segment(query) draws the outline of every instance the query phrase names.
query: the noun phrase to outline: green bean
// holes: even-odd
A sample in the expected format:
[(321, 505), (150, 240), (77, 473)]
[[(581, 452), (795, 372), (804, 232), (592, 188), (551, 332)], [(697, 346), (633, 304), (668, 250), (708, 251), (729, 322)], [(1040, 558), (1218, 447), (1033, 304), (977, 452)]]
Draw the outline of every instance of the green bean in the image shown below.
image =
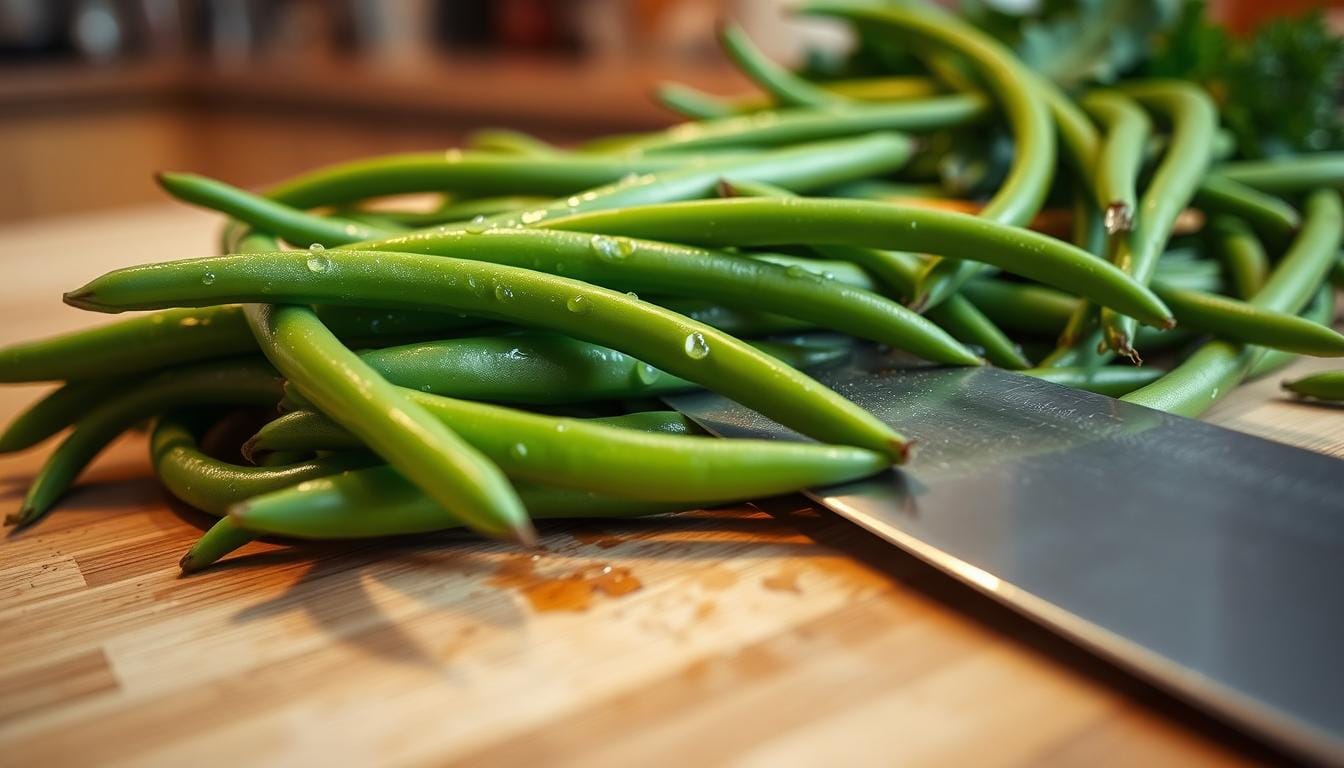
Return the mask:
[(95, 456), (109, 443), (124, 431), (156, 414), (186, 405), (223, 403), (245, 405), (272, 405), (281, 397), (281, 381), (270, 368), (260, 361), (231, 360), (169, 370), (148, 378), (135, 388), (116, 391), (81, 418), (72, 431), (46, 460), (16, 513), (9, 516), (8, 521), (24, 527), (45, 514)]
[(1101, 90), (1087, 94), (1082, 101), (1083, 107), (1107, 128), (1104, 141), (1097, 156), (1094, 177), (1096, 199), (1105, 203), (1105, 229), (1109, 235), (1130, 230), (1137, 201), (1136, 189), (1143, 158), (1143, 151), (1151, 129), (1150, 121), (1142, 109), (1131, 99), (1118, 92)]
[(1344, 401), (1344, 371), (1327, 371), (1303, 377), (1295, 380), (1282, 382), (1283, 388), (1299, 396), (1328, 401)]
[[(1016, 144), (1013, 163), (1004, 181), (979, 215), (1000, 223), (1025, 226), (1041, 208), (1051, 180), (1055, 159), (1055, 137), (1048, 105), (1035, 85), (1035, 80), (1010, 51), (989, 36), (949, 14), (927, 8), (873, 7), (865, 3), (843, 0), (811, 0), (800, 7), (802, 13), (839, 16), (860, 25), (912, 35), (943, 50), (969, 59), (988, 83), (991, 93), (1005, 112)], [(920, 306), (936, 306), (980, 268), (975, 263), (930, 264), (920, 287)]]
[(17, 452), (33, 446), (56, 434), (75, 423), (98, 405), (103, 396), (117, 391), (127, 386), (130, 381), (123, 379), (96, 379), (87, 381), (67, 383), (44, 397), (14, 418), (0, 434), (0, 453)]
[[(557, 334), (526, 332), (514, 335), (430, 341), (364, 352), (360, 355), (364, 362), (393, 384), (416, 390), (467, 399), (504, 403), (546, 405), (662, 395), (698, 388), (695, 384), (670, 375), (622, 353)], [(849, 351), (843, 345), (758, 343), (757, 347), (799, 369), (840, 360)]]
[(1182, 326), (1207, 332), (1228, 340), (1315, 356), (1344, 356), (1344, 336), (1329, 328), (1288, 313), (1214, 294), (1173, 287), (1160, 279), (1153, 282), (1154, 290), (1173, 310)]
[[(230, 509), (228, 521), (255, 534), (285, 536), (302, 539), (362, 538), (437, 531), (461, 525), (418, 489), (388, 467), (376, 467), (308, 481), (292, 488), (253, 498)], [(515, 487), (535, 519), (631, 517), (678, 511), (688, 505), (676, 503), (638, 501), (567, 489), (556, 489), (519, 482)]]
[(961, 365), (978, 365), (979, 359), (936, 325), (888, 298), (820, 276), (796, 264), (787, 267), (729, 253), (666, 244), (547, 229), (499, 230), (481, 232), (451, 231), (413, 235), (361, 244), (371, 251), (419, 253), (520, 267), (560, 275), (621, 291), (657, 291), (665, 295), (704, 299), (802, 319), (824, 327), (899, 347), (931, 361)]
[[(1256, 306), (1283, 312), (1297, 312), (1310, 299), (1322, 282), (1335, 258), (1344, 235), (1344, 208), (1337, 193), (1330, 190), (1319, 190), (1308, 197), (1303, 224), (1289, 249), (1251, 301)], [(1162, 410), (1193, 417), (1203, 412), (1244, 378), (1252, 368), (1262, 351), (1257, 347), (1236, 345), (1228, 342), (1214, 341), (1205, 344), (1164, 377), (1127, 395), (1122, 399)]]
[(499, 468), (404, 395), (404, 391), (385, 381), (338, 341), (307, 307), (254, 305), (246, 308), (249, 323), (264, 354), (306, 398), (361, 438), (369, 447), (480, 534), (509, 537), (531, 547), (536, 535), (521, 503)]
[(996, 324), (1013, 331), (1031, 334), (1052, 335), (1059, 334), (1081, 302), (1074, 297), (1040, 285), (1012, 283), (986, 278), (970, 280), (961, 291)]
[(577, 338), (617, 349), (671, 373), (719, 392), (787, 426), (823, 441), (859, 445), (899, 458), (904, 453), (904, 440), (886, 424), (803, 374), (722, 332), (626, 295), (573, 280), (497, 264), (421, 255), (331, 250), (312, 266), (310, 252), (216, 257), (129, 268), (113, 272), (67, 295), (67, 303), (101, 312), (184, 304), (216, 304), (229, 301), (342, 302), (397, 308), (451, 310), (561, 331)]
[(814, 324), (789, 317), (733, 308), (702, 301), (668, 298), (654, 296), (647, 298), (650, 302), (734, 336), (747, 338), (782, 333), (793, 333), (817, 329)]
[[(405, 390), (406, 396), (493, 460), (511, 477), (557, 487), (593, 491), (637, 500), (706, 503), (755, 498), (852, 480), (878, 472), (889, 463), (880, 455), (865, 449), (787, 441), (743, 440), (655, 433), (623, 427), (618, 419), (598, 420), (546, 416), (497, 406)], [(343, 449), (358, 445), (357, 439), (343, 433), (335, 423), (313, 411), (294, 411), (268, 424), (252, 441), (251, 449)]]
[(847, 260), (827, 258), (814, 258), (772, 253), (750, 253), (750, 258), (779, 266), (786, 269), (795, 268), (803, 269), (828, 281), (835, 281), (840, 284), (870, 292), (877, 292), (879, 287), (870, 274), (861, 267)]
[(1243, 161), (1225, 163), (1217, 167), (1216, 175), (1270, 194), (1293, 195), (1324, 187), (1339, 189), (1344, 188), (1344, 152), (1320, 152), (1294, 156), (1287, 156), (1265, 160)]
[[(1259, 357), (1252, 365), (1246, 376), (1247, 380), (1253, 380), (1276, 372), (1290, 365), (1298, 359), (1298, 354), (1270, 349), (1262, 352)], [(1321, 288), (1309, 306), (1301, 313), (1301, 317), (1328, 327), (1332, 324), (1335, 318), (1335, 295), (1330, 285)]]
[(739, 112), (732, 103), (694, 88), (675, 82), (664, 82), (657, 86), (654, 93), (655, 99), (666, 108), (682, 116), (695, 120), (714, 119), (728, 117)]
[[(926, 316), (953, 336), (956, 340), (981, 347), (987, 359), (996, 366), (1012, 369), (1028, 368), (1029, 363), (1015, 344), (970, 302), (959, 296), (953, 296), (947, 301), (926, 311)], [(814, 249), (828, 258), (855, 264), (872, 275), (888, 289), (886, 293), (907, 299), (912, 298), (924, 261), (913, 254), (842, 245), (819, 245)], [(787, 190), (777, 190), (765, 183), (725, 179), (726, 197), (741, 196), (755, 197), (772, 195), (791, 196)]]
[(1160, 377), (1165, 371), (1151, 367), (1139, 368), (1131, 366), (1104, 366), (1102, 367), (1057, 367), (1028, 369), (1021, 372), (1027, 375), (1069, 387), (1088, 391), (1113, 397), (1118, 397), (1151, 383)]
[(531, 135), (515, 130), (495, 128), (475, 131), (468, 137), (467, 144), (470, 148), (481, 151), (490, 151), (523, 156), (541, 157), (563, 155), (563, 150), (545, 141)]
[(987, 110), (985, 100), (977, 94), (957, 94), (888, 103), (855, 103), (825, 108), (788, 108), (680, 124), (664, 131), (624, 142), (611, 151), (611, 156), (667, 157), (674, 152), (768, 147), (890, 131), (926, 132), (973, 123), (981, 119)]
[(183, 556), (179, 561), (179, 567), (184, 575), (199, 571), (256, 539), (257, 535), (238, 526), (233, 519), (226, 517), (217, 520)]
[[(32, 342), (23, 343), (0, 349), (0, 382), (100, 379), (252, 352), (258, 347), (237, 304), (160, 311)], [(419, 336), (444, 334), (479, 325), (480, 321), (442, 313), (401, 312), (350, 307), (320, 307), (317, 311), (322, 320), (341, 338), (362, 345), (374, 345)]]
[(763, 246), (789, 244), (836, 244), (933, 253), (975, 259), (1046, 284), (1056, 286), (1127, 314), (1139, 313), (1147, 323), (1163, 327), (1172, 323), (1169, 313), (1148, 290), (1109, 265), (1075, 247), (1040, 234), (965, 214), (852, 200), (739, 198), (676, 203), (581, 214), (546, 224), (549, 228), (689, 242), (704, 245)]
[[(755, 181), (781, 184), (800, 190), (822, 187), (872, 173), (898, 168), (908, 160), (914, 144), (905, 136), (887, 134), (802, 145), (737, 157), (688, 163), (685, 167), (662, 173), (631, 177), (615, 183), (551, 201), (529, 211), (511, 211), (491, 217), (478, 217), (469, 222), (434, 227), (414, 234), (423, 234), (530, 226), (581, 212), (702, 197), (712, 194), (725, 174)], [(193, 185), (189, 201), (230, 214), (264, 231), (273, 232), (289, 242), (305, 246), (313, 243), (328, 246), (367, 242), (399, 234), (363, 228), (350, 228), (214, 180), (201, 180)]]
[(1194, 202), (1207, 212), (1242, 219), (1267, 241), (1277, 246), (1286, 244), (1301, 224), (1300, 215), (1293, 207), (1281, 199), (1216, 174), (1210, 174), (1204, 178), (1196, 192)]
[[(1149, 281), (1169, 238), (1177, 216), (1191, 199), (1210, 162), (1211, 137), (1217, 126), (1217, 111), (1212, 99), (1197, 86), (1184, 81), (1152, 80), (1116, 86), (1120, 91), (1149, 109), (1162, 112), (1172, 120), (1172, 139), (1166, 155), (1141, 197), (1135, 225), (1131, 235), (1118, 240), (1113, 262), (1143, 285)], [(1137, 359), (1132, 344), (1135, 328), (1135, 320), (1116, 308), (1103, 308), (1100, 315), (1104, 338), (1108, 346), (1122, 355)]]
[(739, 25), (729, 22), (719, 27), (719, 40), (723, 49), (746, 77), (772, 97), (778, 104), (786, 106), (825, 107), (845, 105), (847, 101), (833, 92), (805, 80), (771, 61), (750, 39)]
[(682, 168), (688, 163), (686, 156), (661, 157), (577, 155), (549, 157), (522, 156), (494, 153), (464, 152), (454, 149), (443, 152), (423, 152), (376, 157), (325, 167), (299, 176), (266, 191), (270, 199), (301, 209), (352, 202), (378, 196), (426, 192), (444, 192), (466, 196), (522, 195), (561, 196), (615, 181), (631, 174), (643, 174)]
[(378, 458), (365, 452), (333, 454), (281, 466), (256, 467), (231, 464), (207, 455), (200, 449), (189, 418), (170, 416), (159, 420), (150, 440), (150, 454), (155, 473), (169, 493), (192, 507), (216, 516), (223, 516), (229, 507), (250, 497), (286, 488), (303, 481), (381, 463)]
[(1222, 216), (1213, 220), (1210, 226), (1210, 232), (1218, 254), (1226, 271), (1234, 293), (1239, 297), (1245, 299), (1254, 295), (1264, 283), (1269, 270), (1269, 261), (1261, 242), (1241, 220)]

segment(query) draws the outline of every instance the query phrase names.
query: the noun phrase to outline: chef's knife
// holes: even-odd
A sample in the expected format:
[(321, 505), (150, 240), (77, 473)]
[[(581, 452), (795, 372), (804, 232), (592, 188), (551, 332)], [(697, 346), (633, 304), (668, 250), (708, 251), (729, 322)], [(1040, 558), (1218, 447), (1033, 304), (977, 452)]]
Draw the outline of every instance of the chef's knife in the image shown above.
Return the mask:
[[(876, 478), (808, 492), (818, 503), (1107, 658), (1301, 755), (1332, 764), (1344, 764), (1344, 461), (995, 368), (955, 369), (913, 366), (865, 346), (849, 362), (813, 375), (899, 429), (918, 444), (909, 464)], [(668, 402), (716, 435), (801, 440), (797, 434), (723, 397), (701, 392), (668, 398)]]

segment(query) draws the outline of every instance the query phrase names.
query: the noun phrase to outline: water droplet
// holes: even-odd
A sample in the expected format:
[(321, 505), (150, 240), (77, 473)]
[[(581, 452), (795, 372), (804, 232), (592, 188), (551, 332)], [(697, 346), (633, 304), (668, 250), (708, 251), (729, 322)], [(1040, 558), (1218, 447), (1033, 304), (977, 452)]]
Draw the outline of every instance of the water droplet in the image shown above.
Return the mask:
[(628, 291), (625, 295), (635, 300), (640, 299), (637, 293), (633, 291)]
[(317, 253), (321, 252), (325, 250), (325, 246), (320, 243), (315, 242), (309, 245), (308, 250), (313, 253)]
[(918, 226), (918, 222), (916, 221), (911, 221), (910, 225), (910, 229), (912, 230), (916, 230)]
[(590, 303), (584, 296), (578, 295), (569, 298), (566, 303), (566, 307), (570, 312), (580, 314), (587, 313), (591, 307)]
[(836, 276), (834, 272), (826, 271), (822, 273), (823, 279), (828, 280), (835, 280)]
[(623, 259), (632, 255), (636, 249), (634, 242), (627, 238), (621, 237), (616, 238), (616, 240), (619, 257)]
[(564, 433), (568, 431), (568, 423), (560, 422), (554, 425), (554, 432), (558, 434)]
[(789, 278), (800, 279), (809, 275), (808, 270), (798, 265), (791, 265), (786, 268), (786, 273)]
[(486, 216), (483, 214), (478, 214), (470, 220), (464, 228), (467, 233), (474, 234), (479, 234), (484, 232), (486, 228)]
[(538, 209), (525, 212), (521, 215), (521, 222), (525, 225), (530, 225), (538, 223), (547, 217), (548, 213), (547, 209)]
[(602, 235), (594, 235), (590, 241), (590, 246), (599, 258), (609, 261), (620, 261), (633, 253), (635, 248), (633, 243), (625, 238), (615, 238)]
[(201, 280), (202, 284), (206, 285), (210, 285), (214, 283), (216, 279), (216, 275), (212, 272), (207, 270), (203, 274)]
[(576, 196), (572, 196), (566, 199), (566, 203), (567, 207), (571, 208), (575, 208), (579, 206), (581, 202), (580, 197)]
[(180, 322), (180, 327), (192, 327), (203, 324), (199, 318), (191, 317), (185, 317)]
[(511, 456), (515, 459), (520, 461), (526, 458), (528, 454), (528, 450), (526, 445), (520, 442), (512, 445), (509, 451)]
[(710, 352), (708, 343), (701, 332), (697, 331), (687, 335), (684, 344), (684, 350), (686, 355), (691, 358), (697, 360), (705, 358)]
[(497, 300), (503, 301), (508, 300), (513, 298), (513, 293), (510, 287), (499, 285), (494, 288), (494, 294)]
[(317, 273), (324, 273), (331, 265), (331, 258), (320, 251), (313, 251), (314, 255), (310, 255), (306, 262), (307, 267), (310, 272)]
[(643, 385), (650, 386), (657, 382), (662, 374), (658, 369), (647, 363), (640, 362), (635, 364), (634, 369), (635, 378)]
[(469, 289), (478, 296), (484, 296), (487, 290), (487, 288), (485, 284), (474, 276), (468, 276), (467, 283)]
[(347, 236), (353, 237), (358, 235), (359, 229), (357, 225), (353, 223), (345, 225), (344, 232)]

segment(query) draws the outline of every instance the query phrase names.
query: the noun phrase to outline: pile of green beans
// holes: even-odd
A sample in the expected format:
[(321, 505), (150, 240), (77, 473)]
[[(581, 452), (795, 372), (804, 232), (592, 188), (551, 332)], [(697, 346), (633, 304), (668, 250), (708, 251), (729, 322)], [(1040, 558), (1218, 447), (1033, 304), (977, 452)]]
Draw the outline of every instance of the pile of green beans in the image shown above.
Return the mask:
[[(342, 540), (463, 528), (532, 545), (535, 519), (660, 514), (864, 478), (906, 460), (910, 446), (897, 431), (818, 382), (806, 371), (843, 360), (858, 338), (943, 366), (1000, 365), (1046, 381), (1195, 417), (1246, 378), (1275, 372), (1299, 355), (1344, 356), (1328, 279), (1344, 279), (1339, 250), (1344, 234), (1344, 158), (1328, 154), (1250, 161), (1231, 156), (1214, 100), (1189, 81), (1124, 81), (1066, 94), (981, 30), (942, 11), (841, 0), (807, 0), (801, 8), (904, 43), (926, 71), (865, 80), (817, 82), (774, 63), (734, 24), (721, 28), (720, 43), (761, 94), (726, 98), (667, 83), (657, 95), (689, 121), (655, 133), (603, 137), (569, 149), (512, 130), (479, 131), (463, 149), (371, 157), (313, 170), (256, 193), (192, 173), (160, 173), (159, 184), (176, 199), (224, 214), (221, 253), (115, 270), (65, 294), (65, 303), (94, 312), (141, 314), (89, 329), (0, 349), (0, 382), (60, 382), (0, 433), (0, 453), (29, 449), (63, 433), (10, 522), (30, 526), (50, 511), (97, 453), (122, 432), (151, 420), (150, 464), (170, 494), (220, 519), (181, 560), (184, 571), (202, 569), (260, 536)], [(700, 388), (711, 389), (798, 431), (812, 443), (711, 439), (654, 398)], [(969, 198), (965, 181), (930, 174), (953, 158), (983, 155), (964, 138), (997, 126), (1015, 145), (998, 184)], [(1313, 400), (1344, 400), (1341, 372), (1285, 383), (1287, 390)], [(256, 425), (242, 444), (205, 447), (219, 423)]]

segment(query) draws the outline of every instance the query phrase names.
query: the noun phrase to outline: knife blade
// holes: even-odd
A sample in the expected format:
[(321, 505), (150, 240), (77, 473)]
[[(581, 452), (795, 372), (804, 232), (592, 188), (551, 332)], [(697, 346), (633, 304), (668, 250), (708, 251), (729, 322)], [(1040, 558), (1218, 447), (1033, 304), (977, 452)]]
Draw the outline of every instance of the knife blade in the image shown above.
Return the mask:
[[(861, 346), (847, 363), (814, 373), (815, 377), (893, 425), (917, 443), (909, 463), (875, 478), (806, 492), (814, 501), (1121, 666), (1301, 756), (1344, 765), (1344, 461), (995, 368), (953, 369), (914, 365), (870, 346)], [(720, 437), (806, 439), (721, 395), (697, 392), (666, 398), (669, 404)]]

